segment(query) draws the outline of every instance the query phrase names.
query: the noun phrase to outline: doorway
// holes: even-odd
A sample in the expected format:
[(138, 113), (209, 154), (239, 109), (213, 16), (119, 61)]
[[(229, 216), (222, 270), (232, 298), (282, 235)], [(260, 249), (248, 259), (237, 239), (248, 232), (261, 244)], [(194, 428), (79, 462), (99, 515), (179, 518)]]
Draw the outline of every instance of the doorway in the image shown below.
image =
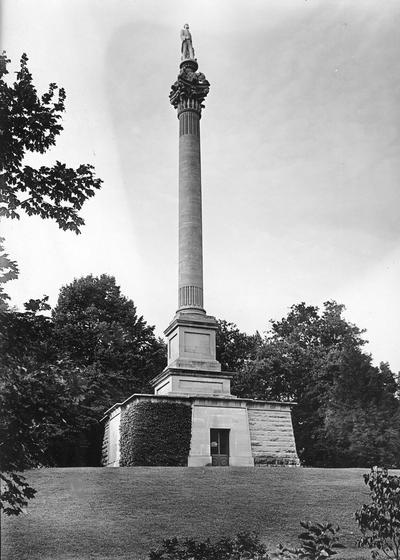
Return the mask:
[(229, 466), (229, 429), (210, 429), (210, 446), (212, 461), (212, 466)]

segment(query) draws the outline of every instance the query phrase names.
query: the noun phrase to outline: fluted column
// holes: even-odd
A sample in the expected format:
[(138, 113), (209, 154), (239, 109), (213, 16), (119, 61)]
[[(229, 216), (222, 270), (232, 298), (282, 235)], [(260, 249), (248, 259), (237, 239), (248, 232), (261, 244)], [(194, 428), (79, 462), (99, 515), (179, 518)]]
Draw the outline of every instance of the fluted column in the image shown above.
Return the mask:
[(200, 120), (203, 101), (208, 92), (209, 84), (202, 73), (196, 71), (198, 67), (196, 60), (184, 60), (180, 66), (181, 70), (177, 81), (172, 87), (170, 97), (172, 105), (176, 108), (179, 121), (179, 250), (178, 311), (185, 311), (205, 313), (203, 306), (203, 263), (202, 240), (202, 203), (201, 180), (200, 133)]
[(178, 107), (179, 129), (179, 279), (178, 310), (190, 309), (203, 312), (203, 266), (202, 243), (202, 208), (201, 185), (200, 134), (200, 107), (198, 101), (189, 99), (180, 103)]

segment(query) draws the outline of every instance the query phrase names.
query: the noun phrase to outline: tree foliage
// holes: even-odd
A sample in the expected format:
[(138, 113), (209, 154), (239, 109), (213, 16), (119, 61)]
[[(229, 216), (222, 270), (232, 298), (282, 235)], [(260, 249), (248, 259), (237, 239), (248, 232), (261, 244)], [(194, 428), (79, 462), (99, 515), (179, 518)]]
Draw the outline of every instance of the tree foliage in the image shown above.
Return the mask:
[(53, 333), (51, 320), (47, 317), (36, 313), (47, 306), (46, 298), (28, 303), (26, 312), (22, 313), (12, 310), (0, 314), (0, 354), (2, 358), (0, 365), (0, 469), (2, 473), (2, 491), (0, 506), (8, 514), (19, 514), (35, 492), (18, 472), (32, 467), (55, 465), (54, 459), (49, 451), (53, 442), (80, 431), (79, 400), (69, 390), (66, 380), (71, 371), (68, 365), (57, 359), (52, 337)]
[(79, 233), (84, 221), (79, 213), (85, 201), (94, 195), (101, 185), (101, 180), (94, 177), (94, 168), (88, 164), (81, 164), (76, 170), (58, 161), (51, 167), (44, 165), (37, 169), (23, 163), (26, 153), (31, 152), (45, 153), (56, 143), (56, 139), (63, 129), (61, 122), (62, 114), (65, 110), (65, 90), (54, 83), (50, 84), (47, 92), (39, 96), (33, 83), (32, 76), (28, 68), (28, 57), (23, 53), (20, 62), (20, 68), (13, 83), (9, 84), (6, 78), (8, 73), (7, 66), (10, 61), (3, 52), (0, 62), (0, 124), (2, 132), (2, 139), (0, 151), (0, 217), (15, 218), (19, 219), (21, 214), (37, 215), (45, 219), (54, 219), (61, 229)]
[(365, 484), (369, 487), (370, 493), (371, 503), (363, 505), (361, 509), (356, 512), (355, 516), (362, 534), (362, 536), (359, 542), (359, 546), (367, 547), (371, 549), (373, 558), (383, 557), (398, 560), (400, 557), (400, 477), (396, 475), (389, 475), (387, 469), (383, 468), (373, 467), (369, 473), (364, 475)]
[(301, 521), (300, 524), (305, 531), (298, 535), (301, 546), (295, 549), (291, 549), (287, 548), (282, 545), (278, 546), (278, 557), (284, 560), (324, 560), (337, 554), (339, 549), (346, 548), (343, 544), (339, 542), (339, 532), (340, 530), (338, 526), (333, 526), (332, 523), (323, 523), (307, 521)]
[(67, 371), (60, 365), (45, 365), (41, 367), (33, 361), (29, 364), (28, 360), (23, 367), (20, 361), (1, 367), (0, 391), (1, 417), (0, 423), (1, 441), (1, 470), (18, 471), (39, 466), (50, 466), (55, 465), (48, 451), (53, 441), (65, 433), (70, 433), (74, 426), (78, 429), (75, 398), (70, 393), (66, 380)]
[(255, 357), (256, 351), (261, 341), (261, 338), (258, 332), (254, 335), (249, 335), (240, 331), (235, 324), (224, 320), (217, 320), (218, 328), (216, 334), (216, 358), (221, 363), (222, 371), (226, 371), (235, 372), (241, 370), (247, 362)]
[[(79, 423), (76, 409), (78, 396), (67, 390), (66, 373), (72, 370), (63, 360), (56, 360), (52, 334), (52, 326), (47, 318), (35, 315), (37, 311), (45, 309), (46, 303), (32, 300), (27, 304), (26, 313), (21, 314), (8, 307), (9, 297), (4, 290), (3, 283), (18, 278), (18, 265), (4, 251), (1, 238), (0, 243), (0, 345), (2, 352), (2, 362), (0, 366), (0, 414), (2, 487), (0, 505), (7, 514), (18, 514), (35, 492), (14, 469), (20, 470), (41, 464), (48, 464), (50, 457), (48, 452), (51, 441), (66, 431), (72, 432)], [(54, 220), (61, 229), (79, 233), (84, 221), (79, 213), (85, 201), (94, 195), (101, 185), (101, 180), (95, 177), (93, 166), (82, 163), (76, 170), (57, 160), (52, 166), (41, 165), (38, 169), (26, 164), (26, 154), (33, 153), (45, 154), (52, 147), (63, 128), (61, 122), (65, 106), (65, 91), (54, 83), (49, 84), (48, 91), (39, 97), (28, 67), (28, 57), (23, 53), (14, 81), (8, 79), (8, 66), (10, 62), (4, 51), (0, 57), (0, 217), (19, 219), (22, 213)]]
[(48, 310), (47, 298), (29, 301), (23, 314), (12, 309), (1, 316), (0, 349), (3, 358), (0, 370), (1, 406), (0, 427), (3, 445), (7, 452), (2, 455), (2, 469), (20, 470), (41, 465), (70, 466), (98, 465), (100, 461), (102, 427), (99, 421), (107, 408), (116, 402), (124, 400), (132, 393), (150, 391), (148, 381), (161, 371), (165, 364), (165, 344), (155, 337), (154, 331), (137, 312), (134, 303), (122, 295), (113, 277), (103, 275), (98, 278), (91, 276), (79, 279), (61, 289), (59, 300), (51, 316), (42, 314)]
[(16, 261), (13, 261), (5, 251), (4, 244), (4, 238), (0, 237), (0, 313), (4, 312), (8, 310), (8, 300), (10, 299), (9, 295), (5, 291), (3, 285), (7, 282), (12, 280), (17, 279), (19, 271)]
[(154, 327), (147, 324), (143, 317), (138, 315), (133, 301), (123, 296), (113, 277), (104, 274), (99, 277), (88, 276), (77, 279), (61, 289), (57, 304), (52, 313), (52, 318), (58, 355), (74, 366), (75, 375), (70, 375), (69, 383), (74, 393), (82, 395), (82, 405), (85, 411), (85, 426), (79, 437), (80, 441), (74, 441), (74, 449), (79, 450), (78, 457), (71, 452), (65, 457), (68, 446), (64, 445), (59, 448), (59, 461), (68, 465), (68, 459), (83, 465), (99, 465), (100, 459), (102, 429), (98, 422), (107, 409), (116, 402), (121, 402), (133, 393), (152, 392), (149, 382), (151, 378), (158, 374), (166, 364), (165, 344), (154, 336)]
[(84, 368), (90, 366), (101, 384), (99, 388), (98, 407), (109, 406), (118, 400), (124, 399), (132, 393), (151, 390), (148, 381), (162, 370), (166, 364), (165, 344), (154, 336), (154, 327), (147, 324), (143, 317), (138, 315), (133, 301), (123, 296), (113, 277), (105, 274), (98, 277), (89, 276), (83, 277), (62, 288), (56, 305), (52, 314), (59, 352), (77, 365)]
[(280, 321), (273, 321), (270, 331), (259, 346), (255, 359), (248, 361), (234, 381), (234, 392), (240, 396), (253, 398), (294, 400), (297, 404), (293, 411), (294, 428), (298, 452), (304, 464), (316, 466), (360, 466), (375, 464), (400, 465), (399, 404), (396, 397), (397, 385), (388, 365), (373, 366), (371, 357), (363, 351), (364, 344), (363, 331), (343, 317), (344, 306), (331, 301), (325, 303), (322, 312), (316, 307), (302, 303), (292, 306), (287, 316)]
[(0, 516), (2, 511), (7, 515), (19, 515), (28, 504), (28, 500), (32, 499), (36, 495), (36, 490), (27, 483), (25, 477), (20, 474), (10, 471), (8, 472), (0, 472)]

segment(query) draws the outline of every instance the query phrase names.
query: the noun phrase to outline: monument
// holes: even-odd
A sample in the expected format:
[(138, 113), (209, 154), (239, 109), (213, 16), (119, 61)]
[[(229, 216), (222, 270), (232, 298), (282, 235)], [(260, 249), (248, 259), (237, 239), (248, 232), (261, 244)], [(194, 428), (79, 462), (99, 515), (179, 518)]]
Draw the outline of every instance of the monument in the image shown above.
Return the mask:
[(192, 412), (190, 451), (187, 459), (188, 466), (212, 465), (217, 466), (298, 465), (291, 418), (291, 403), (263, 401), (237, 398), (230, 393), (230, 384), (233, 373), (221, 371), (221, 366), (216, 357), (216, 319), (205, 312), (204, 305), (203, 276), (202, 214), (201, 160), (200, 153), (200, 122), (205, 99), (209, 92), (210, 85), (203, 73), (199, 72), (188, 24), (181, 31), (181, 59), (179, 73), (170, 93), (170, 102), (176, 111), (179, 123), (179, 253), (178, 276), (178, 310), (166, 330), (168, 359), (166, 369), (153, 379), (154, 395), (133, 395), (122, 403), (116, 403), (105, 415), (104, 465), (119, 466), (119, 448), (120, 418), (125, 409), (145, 400), (183, 402), (190, 404)]

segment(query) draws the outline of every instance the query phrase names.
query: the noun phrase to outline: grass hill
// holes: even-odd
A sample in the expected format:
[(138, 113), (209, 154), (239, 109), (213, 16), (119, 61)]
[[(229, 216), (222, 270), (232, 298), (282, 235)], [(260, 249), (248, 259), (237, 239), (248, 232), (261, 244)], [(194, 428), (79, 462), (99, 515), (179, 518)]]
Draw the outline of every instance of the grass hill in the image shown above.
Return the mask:
[(344, 555), (349, 558), (370, 558), (369, 552), (357, 550), (354, 543), (358, 535), (353, 513), (363, 503), (368, 502), (368, 493), (361, 476), (369, 469), (227, 468), (88, 468), (42, 469), (26, 473), (28, 480), (38, 491), (37, 497), (32, 501), (24, 514), (16, 518), (2, 518), (2, 560), (136, 560), (145, 558), (149, 549), (154, 548), (165, 538), (176, 536), (201, 539), (232, 535), (243, 530), (255, 530), (273, 550), (278, 543), (297, 544), (300, 520), (330, 521), (339, 524), (345, 545), (351, 548)]

